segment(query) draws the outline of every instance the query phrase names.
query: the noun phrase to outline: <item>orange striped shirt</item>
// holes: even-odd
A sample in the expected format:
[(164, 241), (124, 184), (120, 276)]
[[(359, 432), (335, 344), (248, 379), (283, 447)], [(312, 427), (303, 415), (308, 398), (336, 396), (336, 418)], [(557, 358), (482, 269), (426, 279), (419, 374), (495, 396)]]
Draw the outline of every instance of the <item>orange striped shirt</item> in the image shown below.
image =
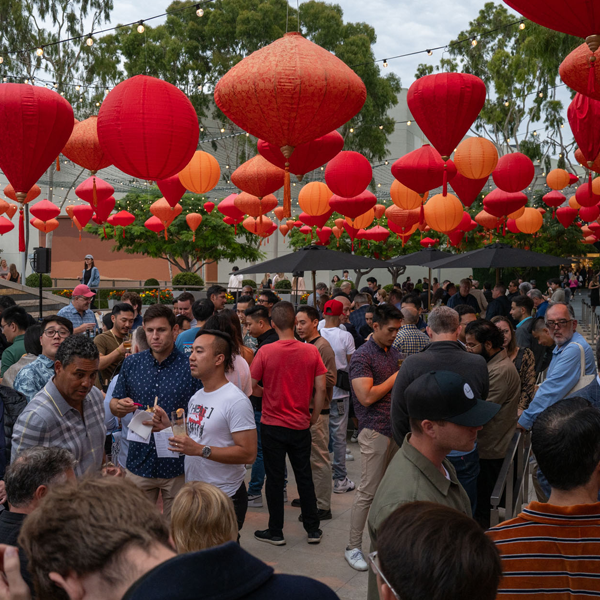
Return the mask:
[(487, 531), (501, 553), (504, 575), (498, 591), (498, 599), (506, 600), (510, 599), (563, 600), (571, 599), (600, 598), (600, 503), (565, 507), (533, 502), (519, 516)]

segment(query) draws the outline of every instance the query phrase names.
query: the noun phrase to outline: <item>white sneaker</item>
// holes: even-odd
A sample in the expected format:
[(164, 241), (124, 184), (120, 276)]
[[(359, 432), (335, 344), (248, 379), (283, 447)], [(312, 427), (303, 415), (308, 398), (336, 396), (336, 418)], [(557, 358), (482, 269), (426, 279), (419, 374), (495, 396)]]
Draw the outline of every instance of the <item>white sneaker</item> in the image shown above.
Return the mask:
[(260, 495), (252, 496), (248, 495), (248, 507), (253, 508), (261, 508), (263, 507), (263, 503), (262, 494), (258, 494)]
[(355, 489), (355, 483), (346, 477), (342, 480), (335, 480), (334, 485), (333, 492), (339, 494), (351, 491)]
[(346, 452), (346, 461), (354, 461), (354, 457), (353, 456), (350, 452)]
[(358, 431), (359, 430), (355, 429), (350, 439), (351, 442), (353, 443), (357, 443), (358, 441)]
[(361, 550), (361, 549), (356, 548), (354, 549), (345, 549), (345, 558), (349, 565), (354, 569), (360, 571), (368, 571), (368, 565)]

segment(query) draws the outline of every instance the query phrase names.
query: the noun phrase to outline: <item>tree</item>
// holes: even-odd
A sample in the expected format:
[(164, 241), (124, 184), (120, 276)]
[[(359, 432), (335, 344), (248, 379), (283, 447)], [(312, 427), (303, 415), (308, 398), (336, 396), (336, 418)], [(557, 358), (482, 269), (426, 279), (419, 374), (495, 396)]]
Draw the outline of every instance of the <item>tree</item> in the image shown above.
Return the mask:
[[(224, 223), (221, 215), (216, 211), (208, 215), (202, 207), (205, 199), (187, 194), (181, 200), (182, 214), (176, 218), (168, 229), (168, 241), (162, 232), (157, 234), (145, 228), (144, 223), (150, 216), (149, 206), (162, 195), (156, 188), (147, 193), (131, 192), (116, 202), (116, 211), (126, 210), (135, 215), (136, 219), (133, 225), (126, 228), (124, 238), (121, 232), (123, 228), (118, 228), (116, 238), (113, 226), (106, 225), (106, 235), (115, 241), (113, 251), (123, 251), (129, 254), (140, 254), (165, 260), (182, 271), (187, 272), (197, 272), (205, 265), (222, 260), (233, 261), (238, 260), (257, 261), (265, 256), (259, 249), (259, 239), (239, 225), (236, 236), (233, 227)], [(192, 242), (193, 234), (186, 223), (185, 215), (191, 212), (201, 213), (203, 217), (202, 223), (196, 232), (196, 241)], [(85, 230), (104, 239), (104, 226), (87, 225)]]
[[(495, 143), (501, 155), (516, 150), (524, 153), (550, 170), (549, 156), (558, 153), (566, 158), (573, 143), (564, 140), (562, 133), (565, 109), (562, 102), (557, 99), (555, 86), (559, 83), (558, 68), (564, 57), (581, 43), (580, 39), (556, 32), (526, 20), (523, 30), (515, 22), (519, 20), (503, 6), (488, 2), (466, 29), (448, 47), (446, 57), (434, 68), (438, 71), (459, 71), (476, 75), (484, 81), (488, 90), (487, 100), (473, 128), (474, 134), (485, 136)], [(432, 73), (435, 69), (430, 65), (420, 64), (417, 70), (417, 77)], [(541, 122), (545, 126), (545, 135), (535, 129), (535, 124)]]

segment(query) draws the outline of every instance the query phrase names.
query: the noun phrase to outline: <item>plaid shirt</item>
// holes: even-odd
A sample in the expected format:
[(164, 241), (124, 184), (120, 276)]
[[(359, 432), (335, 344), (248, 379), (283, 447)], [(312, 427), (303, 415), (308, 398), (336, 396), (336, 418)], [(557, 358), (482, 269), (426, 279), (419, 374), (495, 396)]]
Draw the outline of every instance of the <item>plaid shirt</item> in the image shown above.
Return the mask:
[(33, 399), (38, 392), (54, 377), (55, 373), (54, 367), (55, 361), (44, 355), (39, 355), (34, 361), (20, 370), (14, 382), (13, 388), (26, 396), (28, 404)]
[(84, 324), (91, 323), (95, 324), (94, 334), (98, 334), (97, 323), (94, 313), (91, 309), (87, 309), (82, 317), (80, 313), (76, 310), (72, 304), (69, 304), (61, 309), (57, 314), (60, 316), (64, 317), (71, 321), (74, 329)]
[(406, 324), (401, 327), (393, 344), (394, 348), (407, 355), (416, 354), (425, 348), (430, 342), (429, 337), (417, 328), (417, 326), (413, 324)]
[(77, 463), (74, 469), (79, 478), (88, 471), (99, 471), (102, 465), (106, 432), (104, 418), (103, 393), (94, 386), (83, 401), (83, 416), (64, 399), (51, 379), (25, 408), (18, 418), (13, 428), (11, 462), (25, 449), (36, 446), (65, 448), (72, 453)]

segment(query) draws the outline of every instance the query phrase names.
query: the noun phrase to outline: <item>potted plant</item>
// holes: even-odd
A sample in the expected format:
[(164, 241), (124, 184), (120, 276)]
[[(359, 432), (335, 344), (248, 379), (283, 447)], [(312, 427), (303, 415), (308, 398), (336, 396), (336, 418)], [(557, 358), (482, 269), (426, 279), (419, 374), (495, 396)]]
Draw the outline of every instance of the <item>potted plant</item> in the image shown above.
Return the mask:
[(121, 290), (112, 290), (109, 292), (108, 299), (108, 308), (111, 309), (119, 302), (120, 302), (122, 296), (124, 292)]
[(290, 302), (291, 300), (291, 296), (292, 286), (291, 282), (287, 279), (280, 279), (275, 285), (275, 290), (277, 290), (279, 296), (282, 300)]

